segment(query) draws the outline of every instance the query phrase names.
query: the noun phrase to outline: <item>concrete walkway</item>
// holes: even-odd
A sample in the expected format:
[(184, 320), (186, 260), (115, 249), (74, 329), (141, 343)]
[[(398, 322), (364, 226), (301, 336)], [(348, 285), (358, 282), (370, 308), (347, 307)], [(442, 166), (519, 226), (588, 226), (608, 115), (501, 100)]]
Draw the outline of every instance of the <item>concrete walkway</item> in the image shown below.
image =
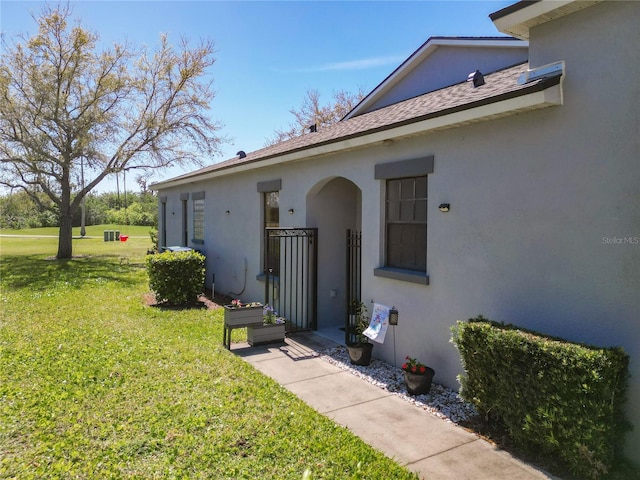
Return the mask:
[(295, 394), (314, 409), (347, 428), (367, 443), (410, 470), (418, 473), (420, 478), (432, 480), (489, 480), (527, 480), (555, 478), (515, 458), (462, 428), (429, 414), (411, 403), (356, 376), (318, 357), (317, 351), (337, 345), (333, 341), (308, 333), (288, 337), (285, 344), (251, 347), (247, 344), (231, 344), (232, 351)]

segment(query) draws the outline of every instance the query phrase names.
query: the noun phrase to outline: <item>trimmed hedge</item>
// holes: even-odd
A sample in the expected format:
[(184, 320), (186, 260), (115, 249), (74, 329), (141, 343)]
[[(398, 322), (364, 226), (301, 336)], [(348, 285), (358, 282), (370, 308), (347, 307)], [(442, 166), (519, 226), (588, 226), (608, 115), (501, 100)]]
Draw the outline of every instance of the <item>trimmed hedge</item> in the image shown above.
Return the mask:
[(461, 354), (465, 375), (459, 376), (461, 397), (475, 405), (479, 412), (488, 419), (499, 422), (520, 447), (532, 453), (541, 453), (548, 459), (561, 459), (571, 473), (581, 478), (597, 479), (604, 475), (622, 454), (625, 432), (631, 428), (624, 416), (623, 409), (627, 387), (629, 356), (620, 348), (599, 348), (570, 342), (487, 320), (480, 316), (452, 327), (453, 342)]
[(205, 256), (195, 251), (175, 252), (168, 251), (163, 253), (147, 255), (146, 264), (150, 288), (155, 294), (157, 303), (166, 303), (172, 305), (187, 305), (195, 303), (204, 290), (205, 274)]

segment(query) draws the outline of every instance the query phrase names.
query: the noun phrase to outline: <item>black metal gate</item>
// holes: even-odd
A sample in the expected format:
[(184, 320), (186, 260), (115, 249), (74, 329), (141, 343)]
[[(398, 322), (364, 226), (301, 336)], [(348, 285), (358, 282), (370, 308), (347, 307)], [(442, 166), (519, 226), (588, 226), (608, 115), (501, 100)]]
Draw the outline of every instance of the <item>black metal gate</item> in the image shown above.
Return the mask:
[(288, 228), (270, 227), (265, 229), (265, 303), (273, 307), (279, 315), (286, 319), (286, 327), (288, 332), (294, 332), (311, 330), (317, 328), (317, 228)]
[(347, 271), (347, 299), (345, 325), (345, 342), (348, 345), (357, 341), (353, 327), (356, 313), (358, 307), (361, 302), (361, 232), (353, 230), (347, 230), (347, 263), (346, 267)]

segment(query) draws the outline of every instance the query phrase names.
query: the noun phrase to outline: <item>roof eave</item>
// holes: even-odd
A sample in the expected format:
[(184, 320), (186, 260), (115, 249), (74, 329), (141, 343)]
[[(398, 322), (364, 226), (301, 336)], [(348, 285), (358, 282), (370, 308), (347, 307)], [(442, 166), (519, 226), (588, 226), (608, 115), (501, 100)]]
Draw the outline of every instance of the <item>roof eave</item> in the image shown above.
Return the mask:
[(516, 3), (499, 11), (495, 12), (489, 16), (498, 30), (503, 33), (524, 40), (528, 40), (530, 28), (572, 13), (600, 2), (601, 0), (525, 0)]
[(537, 83), (529, 88), (505, 94), (462, 106), (434, 113), (323, 143), (252, 161), (215, 170), (202, 174), (182, 177), (151, 185), (150, 189), (159, 190), (176, 187), (198, 181), (202, 181), (281, 164), (306, 160), (340, 152), (367, 147), (375, 144), (456, 127), (503, 117), (523, 112), (563, 104), (561, 75)]

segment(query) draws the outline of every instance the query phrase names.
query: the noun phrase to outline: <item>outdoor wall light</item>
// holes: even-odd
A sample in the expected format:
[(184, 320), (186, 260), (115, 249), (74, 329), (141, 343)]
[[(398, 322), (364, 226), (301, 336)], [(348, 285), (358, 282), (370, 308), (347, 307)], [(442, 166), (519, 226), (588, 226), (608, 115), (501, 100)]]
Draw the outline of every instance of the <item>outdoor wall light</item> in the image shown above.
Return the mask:
[(395, 306), (391, 306), (393, 307), (389, 310), (389, 325), (394, 325), (392, 326), (398, 325), (398, 311)]
[(445, 213), (450, 211), (450, 204), (448, 203), (441, 203), (438, 208), (441, 212)]
[(292, 215), (294, 214), (294, 209), (292, 208), (291, 207), (288, 211), (289, 214)]
[(230, 215), (230, 210), (226, 210), (225, 213), (226, 215)]

